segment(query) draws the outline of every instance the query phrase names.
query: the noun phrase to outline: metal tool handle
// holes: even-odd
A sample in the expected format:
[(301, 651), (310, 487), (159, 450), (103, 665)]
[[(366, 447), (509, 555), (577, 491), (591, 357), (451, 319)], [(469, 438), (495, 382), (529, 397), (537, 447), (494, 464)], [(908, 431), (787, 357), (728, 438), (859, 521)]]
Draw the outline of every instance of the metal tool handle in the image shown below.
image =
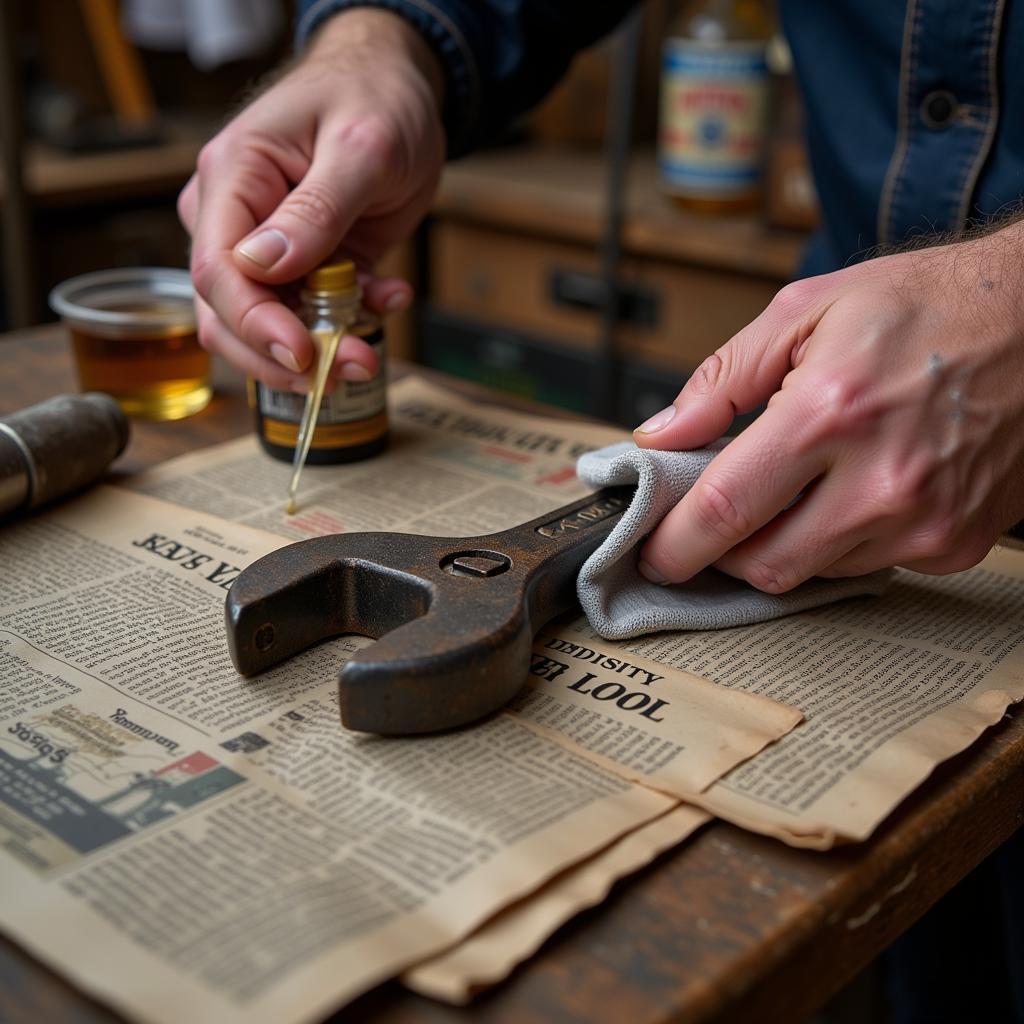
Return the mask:
[(335, 535), (308, 540), (277, 550), (248, 567), (231, 586), (226, 607), (229, 648), (237, 669), (247, 675), (258, 673), (324, 639), (350, 632), (378, 638), (378, 643), (356, 653), (341, 669), (339, 688), (342, 722), (347, 728), (385, 734), (423, 733), (463, 725), (499, 709), (516, 693), (526, 679), (533, 634), (546, 621), (575, 602), (575, 578), (581, 565), (613, 528), (632, 497), (633, 487), (604, 490), (512, 529), (485, 536), (455, 539), (383, 533)]

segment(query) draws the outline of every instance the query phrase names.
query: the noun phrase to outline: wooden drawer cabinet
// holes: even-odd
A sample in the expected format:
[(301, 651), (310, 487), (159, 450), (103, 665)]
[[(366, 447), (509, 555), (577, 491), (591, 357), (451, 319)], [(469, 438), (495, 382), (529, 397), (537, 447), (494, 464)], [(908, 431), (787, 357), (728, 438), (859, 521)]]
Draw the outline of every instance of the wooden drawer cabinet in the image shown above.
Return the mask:
[(581, 411), (610, 415), (630, 426), (670, 402), (695, 366), (757, 315), (797, 269), (805, 236), (766, 227), (759, 213), (728, 217), (705, 216), (676, 207), (660, 190), (654, 151), (642, 147), (631, 154), (623, 195), (620, 318), (614, 333), (614, 396), (598, 395), (604, 384), (596, 356), (602, 336), (602, 292), (598, 253), (606, 221), (608, 174), (602, 151), (552, 146), (499, 147), (452, 163), (445, 170), (426, 235), (424, 304), (417, 319), (417, 355), (425, 363), (523, 395)]
[[(597, 295), (599, 260), (592, 247), (455, 221), (434, 221), (430, 231), (430, 294), (433, 307), (463, 319), (518, 331), (584, 352), (596, 348), (601, 325), (600, 315), (587, 301)], [(630, 255), (623, 262), (623, 281), (627, 289), (624, 318), (616, 332), (618, 355), (686, 374), (761, 311), (781, 284), (777, 281)]]

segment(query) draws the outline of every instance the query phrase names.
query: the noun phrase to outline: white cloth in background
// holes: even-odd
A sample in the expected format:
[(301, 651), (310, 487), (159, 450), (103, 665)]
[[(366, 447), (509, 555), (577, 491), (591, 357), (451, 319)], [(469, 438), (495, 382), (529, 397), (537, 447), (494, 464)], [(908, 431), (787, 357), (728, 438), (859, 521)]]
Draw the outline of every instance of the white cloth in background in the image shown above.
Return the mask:
[(710, 568), (685, 583), (663, 586), (653, 584), (638, 572), (639, 545), (694, 483), (706, 465), (724, 446), (724, 441), (697, 451), (657, 451), (637, 448), (632, 442), (624, 442), (581, 456), (577, 468), (578, 476), (592, 487), (637, 484), (636, 496), (609, 536), (582, 567), (577, 580), (577, 595), (593, 629), (607, 639), (623, 639), (662, 630), (701, 630), (740, 626), (775, 618), (852, 596), (880, 594), (893, 574), (891, 569), (848, 579), (812, 579), (785, 594), (771, 595)]
[(260, 56), (269, 48), (282, 30), (284, 13), (280, 0), (122, 0), (122, 23), (126, 34), (136, 45), (155, 50), (185, 50), (198, 68), (208, 70), (232, 61)]

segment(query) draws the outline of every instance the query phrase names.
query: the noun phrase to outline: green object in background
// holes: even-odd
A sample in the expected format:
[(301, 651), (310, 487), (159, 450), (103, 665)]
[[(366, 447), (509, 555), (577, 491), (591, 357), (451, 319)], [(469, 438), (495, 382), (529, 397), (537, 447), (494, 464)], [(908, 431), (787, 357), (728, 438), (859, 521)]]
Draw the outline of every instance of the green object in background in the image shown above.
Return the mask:
[(544, 379), (525, 370), (491, 366), (458, 352), (442, 352), (434, 355), (428, 362), (433, 368), (521, 397), (579, 412), (586, 412), (586, 395)]
[(468, 380), (528, 399), (582, 413), (588, 412), (588, 404), (594, 370), (592, 360), (586, 356), (541, 339), (496, 330), (491, 326), (465, 321), (431, 309), (422, 318), (419, 355), (422, 364)]

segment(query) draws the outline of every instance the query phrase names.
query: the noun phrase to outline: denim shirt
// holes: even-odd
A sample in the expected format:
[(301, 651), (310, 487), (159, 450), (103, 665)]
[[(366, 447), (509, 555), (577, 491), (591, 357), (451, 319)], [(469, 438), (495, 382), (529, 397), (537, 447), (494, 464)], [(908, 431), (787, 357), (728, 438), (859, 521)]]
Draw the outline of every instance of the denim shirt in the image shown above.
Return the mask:
[[(959, 230), (969, 223), (986, 220), (1018, 202), (1024, 194), (1024, 2), (1012, 0), (778, 0), (805, 103), (809, 152), (823, 214), (823, 225), (811, 246), (802, 272), (823, 273), (868, 255), (878, 244), (895, 245), (921, 234)], [(446, 80), (445, 120), (450, 155), (458, 155), (484, 144), (512, 119), (538, 102), (563, 73), (574, 54), (608, 31), (632, 8), (632, 3), (556, 0), (299, 0), (297, 38), (301, 46), (325, 17), (354, 6), (379, 6), (398, 13), (423, 33), (441, 60)]]

